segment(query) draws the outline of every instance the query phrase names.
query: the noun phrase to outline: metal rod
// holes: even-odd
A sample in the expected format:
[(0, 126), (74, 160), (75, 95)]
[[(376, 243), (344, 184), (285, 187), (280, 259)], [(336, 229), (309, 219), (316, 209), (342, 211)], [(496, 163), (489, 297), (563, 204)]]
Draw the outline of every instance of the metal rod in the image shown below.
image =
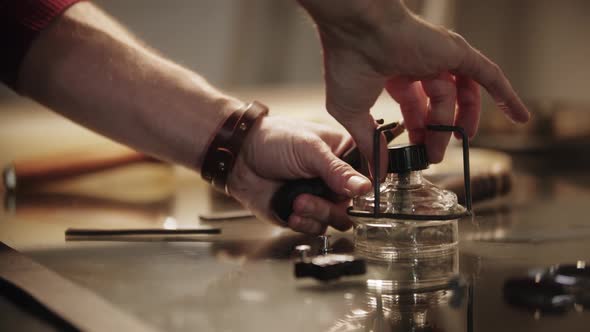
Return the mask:
[(471, 183), (470, 171), (469, 150), (469, 141), (467, 136), (463, 128), (458, 126), (438, 125), (428, 125), (427, 128), (434, 131), (446, 131), (459, 133), (462, 139), (463, 159), (463, 166), (464, 180), (465, 194), (466, 208), (468, 212), (472, 213), (472, 206)]
[(374, 196), (374, 207), (373, 212), (375, 219), (379, 213), (380, 209), (380, 132), (379, 127), (374, 131), (373, 148), (373, 174)]
[(463, 129), (464, 128), (460, 128), (460, 134), (462, 135), (463, 151), (463, 161), (465, 189), (465, 195), (466, 207), (469, 212), (473, 211), (472, 210), (472, 202), (471, 183), (470, 170), (469, 147), (469, 141)]
[(466, 216), (470, 214), (466, 209), (465, 212), (446, 215), (434, 215), (428, 214), (424, 215), (418, 214), (388, 213), (382, 213), (380, 212), (376, 214), (373, 212), (357, 211), (352, 208), (354, 207), (349, 207), (347, 210), (347, 214), (354, 217), (369, 218), (399, 219), (404, 220), (418, 220), (422, 221), (437, 220), (449, 220), (458, 219)]
[(206, 228), (184, 229), (112, 229), (84, 229), (68, 228), (65, 233), (66, 236), (118, 236), (141, 235), (186, 235), (209, 234), (221, 234), (221, 228)]
[[(381, 133), (399, 127), (403, 131), (404, 127), (397, 122), (387, 124), (378, 126), (375, 130), (373, 140), (373, 177), (374, 201), (373, 216), (375, 219), (379, 215), (380, 207), (380, 143)], [(397, 131), (392, 133), (392, 139), (402, 132)]]

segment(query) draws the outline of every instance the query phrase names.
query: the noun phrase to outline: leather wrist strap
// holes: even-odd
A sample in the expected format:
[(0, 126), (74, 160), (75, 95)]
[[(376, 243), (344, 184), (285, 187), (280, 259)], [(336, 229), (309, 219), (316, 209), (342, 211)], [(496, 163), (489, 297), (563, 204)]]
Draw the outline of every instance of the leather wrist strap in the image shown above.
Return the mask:
[(255, 101), (232, 113), (220, 127), (210, 143), (204, 158), (201, 170), (202, 178), (213, 185), (217, 189), (224, 192), (229, 195), (227, 188), (227, 179), (229, 174), (232, 170), (246, 136), (255, 123), (257, 119), (268, 114), (268, 108), (259, 102)]

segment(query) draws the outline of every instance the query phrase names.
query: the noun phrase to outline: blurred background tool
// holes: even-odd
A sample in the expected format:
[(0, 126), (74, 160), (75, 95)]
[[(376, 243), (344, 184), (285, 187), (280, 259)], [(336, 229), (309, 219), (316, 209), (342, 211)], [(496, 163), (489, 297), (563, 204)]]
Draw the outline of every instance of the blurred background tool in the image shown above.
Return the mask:
[(310, 257), (309, 253), (312, 248), (308, 245), (299, 245), (295, 247), (295, 251), (299, 257), (294, 266), (294, 273), (296, 278), (303, 278), (310, 277), (323, 282), (326, 282), (339, 279), (346, 276), (364, 275), (367, 270), (367, 264), (365, 259), (357, 257), (351, 254), (334, 254), (330, 253), (332, 250), (329, 239), (330, 235), (320, 235), (317, 240), (322, 243), (320, 245), (319, 255)]
[(549, 100), (543, 101), (539, 100), (527, 102), (527, 106), (534, 115), (526, 126), (515, 126), (500, 112), (483, 112), (480, 124), (479, 133), (473, 140), (474, 145), (514, 152), (543, 152), (590, 151), (590, 104), (563, 100)]
[[(512, 159), (508, 154), (490, 149), (474, 148), (470, 148), (471, 184), (472, 198), (473, 202), (480, 202), (489, 199), (502, 196), (510, 192), (512, 188), (513, 178), (513, 170)], [(462, 175), (462, 154), (461, 149), (453, 146), (448, 148), (443, 162), (437, 164), (433, 164), (423, 172), (425, 177), (442, 188), (454, 192), (458, 197), (459, 202), (463, 204), (465, 202), (464, 191), (464, 187)]]
[(36, 187), (49, 182), (102, 171), (118, 167), (141, 162), (161, 162), (156, 159), (129, 149), (120, 149), (115, 151), (100, 151), (96, 152), (87, 150), (83, 150), (65, 154), (59, 154), (31, 159), (21, 160), (15, 161), (4, 168), (3, 173), (3, 182), (6, 191), (21, 191)]
[(561, 314), (578, 306), (587, 307), (590, 303), (590, 267), (586, 267), (586, 262), (579, 261), (574, 264), (566, 264), (554, 266), (544, 269), (530, 270), (528, 276), (520, 277), (512, 277), (505, 281), (503, 290), (505, 301), (512, 305), (533, 311), (538, 311), (542, 313), (546, 313)]
[(128, 228), (124, 229), (90, 229), (68, 228), (65, 233), (66, 241), (195, 241), (202, 240), (204, 235), (216, 235), (221, 234), (221, 228), (198, 228), (168, 229), (154, 228), (132, 229)]

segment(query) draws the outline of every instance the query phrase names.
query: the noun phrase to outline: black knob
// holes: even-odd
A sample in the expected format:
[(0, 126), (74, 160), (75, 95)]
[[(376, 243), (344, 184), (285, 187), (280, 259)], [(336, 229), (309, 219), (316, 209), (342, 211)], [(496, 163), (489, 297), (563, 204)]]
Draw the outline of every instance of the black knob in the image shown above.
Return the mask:
[(388, 147), (388, 159), (389, 157), (388, 173), (404, 173), (421, 170), (428, 168), (429, 164), (427, 156), (426, 147), (423, 145), (405, 144), (407, 145), (399, 145)]

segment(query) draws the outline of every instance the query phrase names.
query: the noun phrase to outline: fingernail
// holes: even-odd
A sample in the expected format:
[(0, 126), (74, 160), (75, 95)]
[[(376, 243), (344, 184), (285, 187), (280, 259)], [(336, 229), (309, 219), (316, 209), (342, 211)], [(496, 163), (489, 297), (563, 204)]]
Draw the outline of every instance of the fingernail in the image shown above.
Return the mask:
[(345, 187), (345, 191), (346, 193), (349, 197), (353, 197), (357, 195), (363, 194), (370, 185), (370, 181), (369, 180), (365, 178), (360, 176), (355, 175), (351, 177), (350, 177), (347, 182)]

